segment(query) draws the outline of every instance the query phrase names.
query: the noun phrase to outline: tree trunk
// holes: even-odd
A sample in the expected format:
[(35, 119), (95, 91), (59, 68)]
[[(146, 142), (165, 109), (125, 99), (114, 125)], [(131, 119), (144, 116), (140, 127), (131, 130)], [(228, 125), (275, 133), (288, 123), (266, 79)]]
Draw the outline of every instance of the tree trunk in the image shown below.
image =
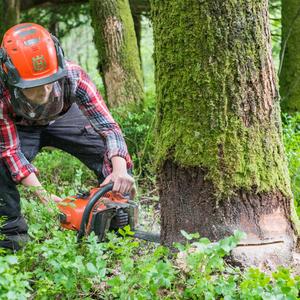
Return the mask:
[(49, 29), (48, 27), (49, 32), (50, 32), (58, 38), (59, 38), (59, 21), (56, 17), (56, 9), (54, 8), (55, 9), (50, 9), (51, 16), (50, 14)]
[(136, 14), (132, 14), (133, 19), (134, 23), (135, 34), (136, 36), (137, 41), (137, 45), (139, 53), (140, 63), (141, 61), (141, 15)]
[(298, 0), (282, 0), (282, 37), (280, 70), (280, 93), (282, 100), (281, 106), (283, 111), (291, 113), (300, 111), (300, 4)]
[(90, 0), (92, 22), (95, 32), (95, 42), (98, 50), (100, 61), (100, 67), (106, 91), (108, 104), (111, 106), (119, 106), (130, 103), (135, 104), (139, 104), (143, 98), (143, 84), (142, 75), (136, 37), (135, 35), (134, 26), (129, 6), (128, 0), (108, 0), (100, 1)]
[(20, 0), (1, 0), (0, 7), (0, 36), (1, 42), (5, 32), (11, 27), (19, 22), (20, 14)]
[(290, 216), (294, 212), (288, 172), (282, 139), (279, 102), (275, 84), (275, 76), (272, 62), (268, 21), (267, 0), (235, 1), (152, 0), (154, 31), (157, 99), (158, 103), (157, 113), (159, 181), (162, 221), (162, 242), (168, 245), (175, 241), (182, 241), (180, 231), (197, 232), (215, 241), (231, 234), (237, 229), (247, 233), (247, 237), (235, 251), (234, 258), (245, 264), (257, 264), (272, 260), (275, 264), (285, 262), (290, 258), (295, 240), (295, 228)]

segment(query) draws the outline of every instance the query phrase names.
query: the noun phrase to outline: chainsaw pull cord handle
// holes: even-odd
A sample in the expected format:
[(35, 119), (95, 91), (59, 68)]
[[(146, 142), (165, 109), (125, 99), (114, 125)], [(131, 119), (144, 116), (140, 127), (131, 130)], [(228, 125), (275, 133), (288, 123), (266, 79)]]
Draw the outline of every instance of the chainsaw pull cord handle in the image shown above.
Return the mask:
[(85, 209), (83, 214), (82, 219), (80, 226), (80, 230), (78, 231), (77, 240), (80, 241), (85, 234), (85, 230), (87, 226), (89, 221), (89, 217), (92, 210), (95, 204), (103, 195), (112, 190), (114, 183), (110, 183), (106, 185), (105, 185), (94, 194), (89, 201)]

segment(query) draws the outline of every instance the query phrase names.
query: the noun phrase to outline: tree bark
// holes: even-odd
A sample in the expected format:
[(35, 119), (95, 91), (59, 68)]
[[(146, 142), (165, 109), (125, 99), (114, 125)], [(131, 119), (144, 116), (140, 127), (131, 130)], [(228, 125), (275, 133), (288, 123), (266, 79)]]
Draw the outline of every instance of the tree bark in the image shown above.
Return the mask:
[(138, 50), (133, 21), (130, 10), (128, 0), (108, 0), (100, 1), (90, 0), (92, 22), (95, 32), (95, 43), (99, 54), (101, 71), (104, 82), (108, 104), (115, 107), (130, 103), (136, 105), (140, 103), (143, 98), (143, 85), (142, 74)]
[(283, 111), (291, 113), (300, 111), (300, 37), (300, 5), (298, 0), (282, 0), (282, 37), (280, 71), (279, 78), (280, 76), (280, 93), (282, 100), (281, 106)]
[(295, 242), (295, 227), (291, 219), (291, 211), (294, 215), (288, 171), (282, 140), (279, 101), (275, 83), (275, 76), (272, 62), (268, 21), (267, 0), (235, 1), (152, 0), (155, 50), (157, 104), (157, 154), (159, 165), (158, 181), (160, 194), (162, 226), (161, 233), (163, 243), (169, 245), (173, 242), (183, 240), (179, 231), (198, 232), (214, 241), (232, 234), (236, 228), (247, 233), (247, 237), (235, 251), (234, 257), (243, 264), (257, 264), (271, 262), (279, 264), (289, 261)]
[(0, 23), (0, 39), (2, 40), (4, 33), (11, 27), (19, 22), (20, 14), (20, 0), (2, 0), (0, 4), (0, 13), (1, 17), (0, 18), (1, 22)]

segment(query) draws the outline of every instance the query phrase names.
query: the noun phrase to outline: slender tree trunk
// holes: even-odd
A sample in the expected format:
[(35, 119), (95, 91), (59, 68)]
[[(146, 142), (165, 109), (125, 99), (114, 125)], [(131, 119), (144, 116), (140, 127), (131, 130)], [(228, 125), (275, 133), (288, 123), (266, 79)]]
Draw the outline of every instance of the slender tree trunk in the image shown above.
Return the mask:
[(20, 0), (1, 0), (0, 5), (0, 39), (2, 40), (3, 36), (7, 29), (8, 29), (19, 22), (20, 14)]
[(280, 93), (282, 101), (281, 105), (283, 112), (291, 112), (289, 113), (300, 111), (300, 2), (297, 0), (282, 0), (282, 37), (280, 70)]
[(135, 14), (140, 14), (138, 15), (145, 14), (149, 14), (150, 12), (150, 1), (148, 0), (129, 0), (132, 12)]
[(57, 6), (56, 8), (50, 9), (51, 13), (51, 14), (49, 25), (49, 29), (48, 27), (49, 32), (50, 32), (58, 38), (59, 38), (59, 23), (56, 16)]
[(95, 38), (96, 46), (98, 50), (100, 59), (100, 68), (106, 89), (107, 99), (110, 106), (119, 106), (130, 103), (139, 104), (143, 98), (143, 85), (142, 74), (134, 26), (130, 10), (128, 0), (107, 0), (99, 1), (91, 0), (90, 3), (91, 8), (92, 22), (95, 32)]
[(141, 15), (136, 14), (132, 14), (133, 19), (134, 23), (134, 27), (136, 36), (138, 49), (139, 53), (140, 63), (141, 61), (141, 48), (140, 50), (141, 44)]
[(198, 232), (214, 241), (229, 235), (237, 229), (247, 232), (247, 237), (235, 251), (234, 257), (244, 264), (258, 264), (272, 261), (276, 264), (288, 261), (294, 246), (295, 230), (290, 216), (293, 209), (289, 178), (282, 139), (279, 102), (275, 84), (275, 76), (272, 62), (268, 21), (267, 0), (237, 1), (152, 0), (154, 31), (157, 99), (158, 139), (159, 183), (162, 220), (162, 240), (165, 245), (182, 239), (179, 231)]

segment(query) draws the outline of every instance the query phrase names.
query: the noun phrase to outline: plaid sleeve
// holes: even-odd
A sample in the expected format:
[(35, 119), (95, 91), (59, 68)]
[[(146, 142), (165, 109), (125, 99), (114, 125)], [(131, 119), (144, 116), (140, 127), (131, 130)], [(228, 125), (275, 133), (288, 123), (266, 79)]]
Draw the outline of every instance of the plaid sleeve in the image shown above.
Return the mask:
[(112, 171), (111, 158), (115, 156), (119, 156), (125, 159), (127, 164), (127, 169), (132, 169), (132, 162), (124, 139), (119, 125), (115, 122), (107, 108), (106, 104), (87, 74), (81, 69), (80, 77), (77, 83), (76, 93), (76, 97), (78, 100), (78, 105), (90, 122), (93, 127), (100, 135), (104, 137), (106, 141), (107, 151), (104, 160), (103, 170), (104, 176), (109, 175)]
[(30, 174), (38, 170), (31, 164), (30, 164), (21, 151), (20, 147), (19, 140), (16, 129), (14, 123), (9, 116), (8, 112), (9, 108), (9, 104), (5, 100), (0, 98), (0, 159), (2, 159), (8, 168), (11, 174), (13, 180), (18, 183), (19, 182)]

